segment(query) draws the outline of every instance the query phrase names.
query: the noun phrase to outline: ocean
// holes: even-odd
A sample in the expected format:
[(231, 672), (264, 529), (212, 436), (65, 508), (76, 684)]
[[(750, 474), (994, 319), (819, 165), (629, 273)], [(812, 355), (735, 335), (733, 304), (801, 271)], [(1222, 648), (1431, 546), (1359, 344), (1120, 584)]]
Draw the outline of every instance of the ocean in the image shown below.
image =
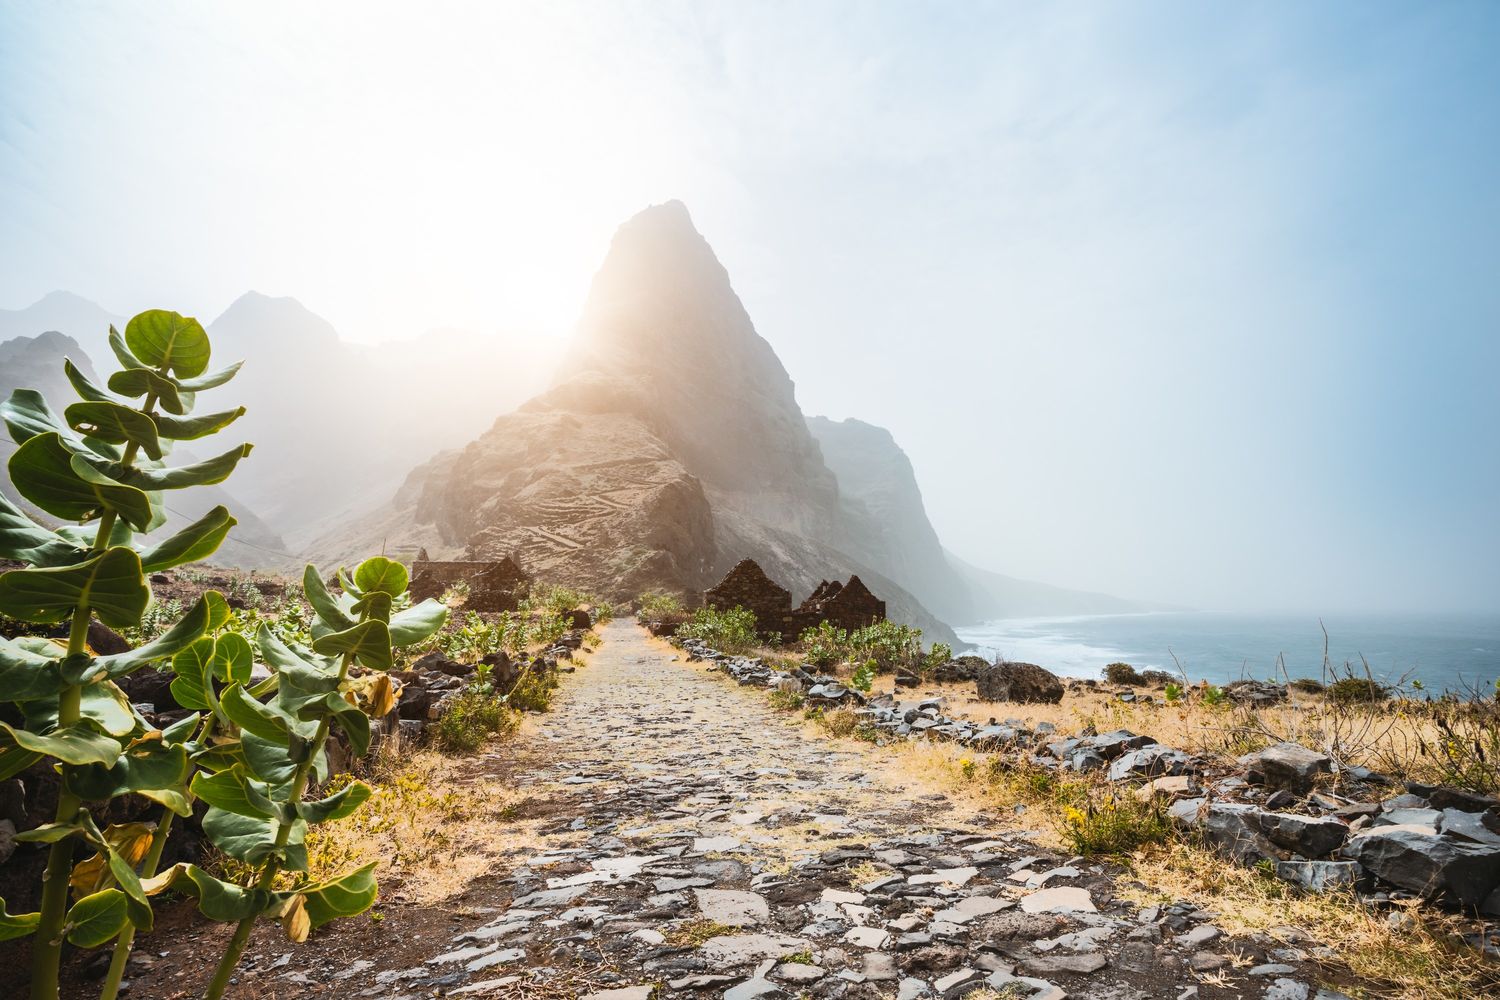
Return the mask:
[[(1106, 664), (1119, 661), (1144, 669), (1177, 670), (1173, 654), (1191, 680), (1221, 684), (1241, 678), (1281, 679), (1280, 656), (1289, 677), (1322, 677), (1324, 635), (1317, 616), (1236, 614), (1212, 612), (1166, 612), (999, 620), (955, 630), (961, 639), (978, 647), (981, 654), (1037, 664), (1066, 677), (1098, 678)], [(1363, 676), (1362, 656), (1376, 679), (1389, 684), (1416, 678), (1429, 691), (1479, 692), (1493, 696), (1500, 673), (1500, 615), (1346, 615), (1325, 617), (1330, 661), (1340, 669), (1347, 660)]]

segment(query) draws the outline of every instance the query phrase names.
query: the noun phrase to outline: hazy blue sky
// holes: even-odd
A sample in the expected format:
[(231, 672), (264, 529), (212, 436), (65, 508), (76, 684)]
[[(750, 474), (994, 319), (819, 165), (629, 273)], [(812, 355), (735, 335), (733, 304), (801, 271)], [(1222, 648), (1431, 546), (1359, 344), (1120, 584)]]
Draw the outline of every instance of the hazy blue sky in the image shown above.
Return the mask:
[(805, 410), (888, 425), (912, 455), (939, 533), (965, 557), (1013, 575), (1202, 607), (1500, 609), (1500, 3), (574, 4), (7, 4), (0, 13), (0, 303), (13, 309), (64, 287), (120, 312), (162, 303), (210, 317), (246, 288), (295, 296), (354, 339), (375, 340), (447, 325), (553, 339), (565, 335), (615, 225), (645, 204), (681, 197), (725, 263), (760, 330), (788, 365)]

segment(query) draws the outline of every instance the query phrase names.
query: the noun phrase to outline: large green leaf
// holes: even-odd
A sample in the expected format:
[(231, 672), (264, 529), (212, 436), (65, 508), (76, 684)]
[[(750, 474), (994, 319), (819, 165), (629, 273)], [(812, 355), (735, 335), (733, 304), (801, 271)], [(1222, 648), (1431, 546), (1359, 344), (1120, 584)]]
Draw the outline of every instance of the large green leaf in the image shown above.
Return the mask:
[(185, 709), (208, 710), (214, 707), (210, 699), (207, 684), (213, 656), (215, 640), (206, 636), (195, 640), (192, 644), (176, 653), (172, 659), (172, 669), (175, 675), (170, 687), (174, 700)]
[(318, 616), (334, 632), (343, 631), (354, 626), (356, 620), (349, 615), (348, 611), (330, 592), (315, 566), (309, 563), (305, 567), (303, 580), (304, 594)]
[(346, 630), (321, 636), (313, 642), (313, 651), (322, 655), (353, 655), (355, 661), (366, 667), (383, 671), (388, 671), (394, 668), (391, 649), (392, 642), (389, 627), (383, 621), (372, 620), (361, 622)]
[(398, 596), (406, 591), (409, 581), (409, 572), (402, 563), (380, 556), (376, 556), (365, 560), (355, 570), (354, 581), (362, 595), (377, 592), (384, 593), (392, 597)]
[(50, 433), (57, 433), (72, 437), (66, 426), (50, 408), (42, 394), (34, 389), (14, 389), (10, 398), (0, 404), (0, 413), (13, 440), (19, 445), (38, 435)]
[(19, 774), (41, 759), (43, 755), (19, 746), (10, 746), (0, 750), (0, 780), (4, 780)]
[(93, 463), (97, 471), (118, 481), (127, 483), (145, 491), (155, 491), (217, 484), (228, 478), (240, 460), (251, 452), (253, 445), (246, 443), (213, 458), (186, 466), (154, 468), (142, 465), (127, 468), (117, 463)]
[(297, 802), (295, 806), (296, 814), (311, 824), (320, 823), (340, 819), (352, 814), (371, 796), (373, 790), (363, 782), (355, 781), (322, 800)]
[(154, 396), (161, 408), (169, 414), (183, 415), (190, 411), (192, 396), (180, 391), (175, 381), (148, 368), (129, 368), (112, 374), (106, 381), (110, 390), (122, 396), (134, 398)]
[(375, 901), (377, 894), (377, 886), (374, 874), (376, 863), (370, 863), (354, 871), (331, 880), (296, 890), (307, 897), (306, 908), (313, 929), (338, 918), (354, 916), (367, 910)]
[(0, 636), (0, 702), (24, 702), (53, 697), (65, 687), (59, 667), (60, 656), (48, 656), (31, 651), (18, 642)]
[(329, 695), (328, 700), (329, 708), (334, 720), (345, 733), (349, 740), (353, 754), (357, 757), (362, 757), (368, 750), (371, 738), (369, 717), (362, 711), (336, 695)]
[[(275, 843), (279, 824), (271, 819), (234, 813), (211, 805), (202, 821), (203, 830), (215, 846), (233, 858), (253, 864), (260, 864), (277, 851)], [(303, 845), (306, 829), (306, 822), (298, 819), (292, 825), (288, 842), (285, 846), (286, 867), (295, 870), (306, 870), (306, 853)]]
[(40, 920), (40, 913), (36, 912), (25, 914), (13, 914), (9, 913), (4, 900), (0, 898), (0, 942), (25, 936), (34, 932)]
[(161, 460), (162, 454), (157, 425), (151, 416), (123, 404), (110, 401), (86, 401), (68, 405), (63, 414), (69, 427), (78, 433), (112, 443), (134, 443), (153, 460)]
[(283, 812), (271, 798), (271, 791), (268, 785), (250, 776), (241, 764), (213, 774), (200, 772), (193, 777), (191, 787), (194, 794), (209, 806), (237, 815), (266, 820), (279, 818)]
[(52, 757), (74, 765), (97, 763), (114, 764), (124, 749), (119, 741), (99, 733), (87, 723), (81, 722), (42, 734), (15, 727), (1, 720), (0, 726), (21, 749)]
[(188, 780), (191, 770), (185, 747), (180, 744), (167, 744), (161, 740), (143, 739), (131, 745), (114, 765), (92, 764), (67, 769), (64, 774), (64, 785), (68, 790), (86, 801), (103, 801), (131, 792), (137, 793), (160, 803), (179, 815), (188, 816), (192, 810), (186, 795)]
[(389, 633), (392, 646), (403, 647), (423, 641), (438, 632), (447, 621), (449, 609), (438, 600), (428, 599), (415, 606), (396, 613), (390, 620)]
[(179, 864), (144, 883), (147, 893), (153, 895), (169, 889), (198, 899), (200, 911), (208, 918), (217, 922), (235, 923), (267, 912), (278, 904), (277, 896), (270, 891), (244, 887), (220, 880), (194, 865)]
[(149, 367), (133, 354), (127, 345), (124, 338), (114, 326), (110, 324), (108, 341), (111, 349), (123, 368), (131, 370)]
[(218, 387), (230, 381), (237, 373), (243, 365), (244, 361), (237, 361), (215, 372), (188, 379), (179, 379), (179, 383), (182, 389), (194, 392), (202, 391)]
[(66, 938), (71, 944), (86, 948), (98, 947), (114, 939), (130, 920), (126, 894), (115, 887), (82, 898), (68, 911), (65, 927)]
[(22, 496), (50, 514), (71, 521), (84, 521), (96, 517), (107, 509), (116, 511), (133, 528), (144, 529), (152, 519), (149, 501), (142, 489), (111, 479), (90, 463), (101, 459), (88, 460), (69, 449), (59, 432), (50, 432), (29, 437), (8, 460), (10, 479)]
[(150, 573), (203, 560), (214, 553), (237, 521), (223, 505), (210, 509), (204, 516), (163, 541), (143, 550), (141, 555), (144, 572)]
[(276, 711), (253, 698), (238, 684), (231, 684), (221, 695), (220, 703), (224, 714), (242, 731), (273, 742), (285, 742), (293, 728), (290, 721)]
[(61, 566), (77, 562), (87, 556), (88, 547), (76, 545), (63, 536), (34, 522), (2, 493), (0, 493), (0, 558), (11, 559), (39, 567)]
[(121, 677), (143, 666), (173, 655), (193, 644), (211, 625), (214, 599), (220, 597), (216, 592), (210, 591), (203, 594), (172, 627), (154, 640), (127, 652), (93, 658), (97, 673), (112, 678)]
[(114, 402), (111, 396), (87, 377), (69, 358), (64, 358), (64, 373), (80, 397), (87, 401), (102, 402)]
[(0, 575), (0, 612), (23, 621), (46, 624), (61, 621), (70, 616), (74, 607), (85, 606), (92, 608), (104, 624), (112, 628), (124, 628), (138, 625), (150, 599), (138, 555), (129, 548), (115, 547), (74, 566), (15, 571)]
[[(133, 710), (127, 695), (111, 682), (107, 680), (101, 682), (85, 684), (80, 691), (80, 714), (83, 719), (91, 720), (106, 734), (117, 737), (124, 737), (135, 731), (140, 721)], [(48, 732), (57, 724), (58, 708), (55, 701), (33, 701), (24, 706), (26, 727), (33, 732)]]
[(172, 440), (195, 440), (217, 432), (235, 421), (247, 411), (244, 406), (232, 410), (190, 417), (180, 417), (167, 414), (158, 414), (153, 417), (160, 437)]
[(168, 370), (181, 379), (202, 375), (209, 363), (211, 350), (209, 339), (201, 324), (195, 319), (165, 310), (149, 310), (135, 316), (128, 322), (125, 332), (125, 342), (132, 354), (149, 367)]

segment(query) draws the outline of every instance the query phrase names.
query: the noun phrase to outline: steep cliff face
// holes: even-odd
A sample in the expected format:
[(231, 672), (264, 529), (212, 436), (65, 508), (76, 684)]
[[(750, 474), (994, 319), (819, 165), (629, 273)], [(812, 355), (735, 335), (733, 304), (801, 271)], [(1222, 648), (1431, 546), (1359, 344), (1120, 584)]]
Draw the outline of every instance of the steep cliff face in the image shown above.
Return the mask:
[(858, 574), (887, 604), (891, 618), (918, 624), (932, 640), (953, 641), (953, 634), (887, 569), (899, 566), (884, 543), (864, 539), (875, 520), (865, 508), (840, 501), (839, 487), (796, 401), (793, 383), (768, 343), (756, 332), (726, 273), (680, 202), (648, 208), (621, 227), (594, 282), (560, 380), (551, 390), (497, 420), (491, 429), (460, 450), (440, 456), (412, 474), (392, 510), (321, 540), (318, 551), (347, 558), (377, 530), (388, 551), (428, 549), (480, 558), (511, 554), (539, 576), (626, 600), (651, 587), (700, 592), (742, 558), (753, 557), (800, 601), (822, 580)]
[(837, 421), (822, 417), (809, 417), (807, 423), (829, 468), (835, 473), (844, 510), (841, 537), (846, 548), (892, 579), (898, 580), (941, 619), (963, 624), (975, 620), (976, 608), (969, 587), (952, 566), (928, 517), (910, 460), (888, 430), (856, 419)]
[(677, 457), (699, 477), (717, 505), (809, 535), (829, 532), (836, 522), (837, 487), (797, 406), (793, 382), (769, 344), (758, 333), (722, 266), (680, 202), (672, 201), (641, 212), (621, 226), (590, 289), (567, 364), (571, 371), (592, 371), (642, 379), (653, 420)]

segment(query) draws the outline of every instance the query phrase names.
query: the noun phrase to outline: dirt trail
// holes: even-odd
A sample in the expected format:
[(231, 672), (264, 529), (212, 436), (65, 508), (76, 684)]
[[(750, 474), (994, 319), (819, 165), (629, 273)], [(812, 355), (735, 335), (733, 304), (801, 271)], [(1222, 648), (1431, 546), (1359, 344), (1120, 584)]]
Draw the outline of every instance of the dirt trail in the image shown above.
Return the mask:
[[(237, 988), (237, 997), (562, 997), (633, 988), (608, 1000), (645, 1000), (653, 983), (664, 996), (948, 997), (985, 985), (1017, 997), (1313, 997), (1317, 976), (1305, 950), (1220, 936), (1208, 915), (1186, 905), (1141, 911), (1115, 898), (1116, 872), (1044, 849), (920, 781), (879, 774), (876, 757), (862, 749), (814, 738), (755, 694), (676, 658), (676, 652), (627, 621), (606, 626), (603, 646), (565, 684), (555, 707), (521, 742), (489, 755), (475, 781), (517, 781), (547, 808), (524, 849), (442, 906), (383, 905), (380, 925), (351, 921), (296, 950), (276, 938), (274, 927), (259, 933)], [(170, 985), (142, 968), (130, 997), (178, 997), (185, 982)]]

